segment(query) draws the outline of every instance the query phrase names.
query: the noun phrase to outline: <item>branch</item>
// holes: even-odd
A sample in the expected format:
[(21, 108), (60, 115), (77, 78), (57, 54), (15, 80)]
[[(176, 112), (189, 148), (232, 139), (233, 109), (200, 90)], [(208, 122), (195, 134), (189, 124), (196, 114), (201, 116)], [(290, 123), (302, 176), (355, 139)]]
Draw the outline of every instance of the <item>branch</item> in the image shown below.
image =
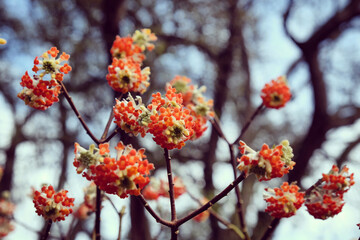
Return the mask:
[(50, 230), (52, 225), (52, 221), (53, 220), (49, 219), (46, 224), (46, 227), (43, 234), (41, 238), (41, 240), (46, 240), (48, 237), (50, 233)]
[(211, 47), (210, 47), (203, 43), (199, 41), (192, 41), (188, 39), (179, 37), (174, 35), (167, 35), (163, 33), (159, 32), (156, 33), (156, 34), (159, 38), (160, 39), (164, 40), (166, 43), (175, 45), (176, 44), (189, 46), (193, 46), (197, 47), (200, 51), (208, 55), (209, 58), (213, 60), (214, 59), (217, 57), (216, 54), (211, 51)]
[(98, 240), (102, 239), (101, 238), (100, 229), (100, 223), (101, 205), (101, 197), (102, 193), (99, 187), (97, 185), (96, 190), (96, 208), (95, 225), (94, 231), (95, 235), (95, 239)]
[(201, 207), (188, 214), (187, 216), (176, 221), (176, 225), (179, 226), (191, 219), (202, 212), (206, 210), (216, 203), (224, 197), (242, 181), (246, 178), (245, 173), (243, 173), (238, 177), (229, 185), (221, 192), (204, 205)]
[(97, 144), (101, 143), (99, 141), (93, 134), (90, 130), (80, 114), (72, 100), (72, 99), (67, 90), (65, 86), (62, 82), (59, 81), (59, 83), (61, 86), (64, 93), (64, 95), (70, 106), (79, 120), (85, 130), (92, 140)]
[(349, 143), (347, 147), (346, 147), (342, 153), (336, 160), (337, 166), (340, 168), (346, 160), (348, 157), (348, 156), (353, 149), (360, 144), (360, 138), (359, 138), (355, 140), (354, 141)]
[(264, 109), (264, 105), (262, 103), (255, 111), (248, 121), (245, 124), (241, 131), (239, 137), (231, 144), (233, 145), (238, 143), (238, 142), (243, 136), (247, 130), (250, 125), (258, 114)]
[[(237, 199), (236, 208), (240, 223), (241, 229), (244, 235), (244, 239), (250, 240), (250, 236), (248, 234), (243, 211), (243, 207), (242, 205), (243, 201), (241, 197), (240, 188), (239, 190), (238, 184), (235, 188), (235, 191)], [(233, 147), (233, 145), (228, 144), (230, 155), (231, 160), (230, 162), (232, 166), (234, 177), (235, 180), (237, 177), (237, 173), (236, 162)]]
[[(332, 128), (335, 128), (347, 125), (350, 125), (356, 122), (360, 117), (360, 107), (355, 106), (351, 105), (346, 105), (339, 107), (335, 114), (334, 113), (331, 117), (330, 115), (330, 123)], [(350, 113), (352, 114), (347, 114)]]
[(151, 208), (149, 204), (143, 196), (144, 195), (140, 195), (135, 197), (142, 203), (145, 208), (156, 221), (157, 222), (163, 225), (170, 227), (170, 228), (175, 226), (174, 222), (167, 221), (163, 219)]
[[(169, 150), (165, 148), (164, 151), (165, 159), (167, 168), (167, 172), (169, 188), (169, 195), (171, 211), (171, 221), (175, 222), (177, 218), (176, 215), (175, 199), (174, 192), (174, 186), (172, 174), (171, 163), (171, 158), (169, 154)], [(177, 239), (177, 236), (179, 232), (178, 229), (179, 228), (175, 225), (176, 226), (171, 227), (171, 239), (173, 240)]]
[[(221, 223), (229, 229), (233, 231), (236, 234), (242, 239), (245, 239), (245, 236), (241, 230), (233, 224), (222, 217), (215, 211), (210, 208), (210, 209), (207, 210), (209, 213)], [(194, 196), (188, 191), (187, 192), (190, 197), (201, 205), (202, 203), (201, 201)]]

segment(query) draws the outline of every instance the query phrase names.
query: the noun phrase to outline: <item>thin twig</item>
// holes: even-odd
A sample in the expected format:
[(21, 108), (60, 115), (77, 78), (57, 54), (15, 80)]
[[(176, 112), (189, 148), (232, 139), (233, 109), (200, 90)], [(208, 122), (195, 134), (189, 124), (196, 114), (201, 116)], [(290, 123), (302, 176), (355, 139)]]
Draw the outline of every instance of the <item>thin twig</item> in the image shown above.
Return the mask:
[(225, 136), (220, 126), (220, 124), (219, 120), (217, 116), (213, 117), (215, 118), (209, 120), (211, 123), (213, 127), (222, 139), (223, 139), (229, 144), (230, 144), (226, 137)]
[(180, 226), (181, 225), (194, 217), (202, 212), (206, 210), (216, 203), (224, 197), (242, 181), (244, 180), (246, 176), (244, 172), (238, 177), (221, 192), (204, 205), (190, 213), (186, 216), (176, 221), (176, 225)]
[(108, 142), (117, 134), (119, 129), (121, 128), (117, 127), (116, 128), (105, 140), (101, 141), (104, 142)]
[(87, 125), (79, 112), (76, 107), (64, 84), (62, 82), (58, 81), (61, 86), (64, 93), (64, 95), (70, 106), (79, 120), (85, 130), (92, 140), (97, 144), (101, 143), (99, 141), (93, 134)]
[[(245, 222), (242, 203), (243, 203), (241, 196), (241, 194), (238, 184), (235, 188), (235, 191), (237, 199), (237, 205), (236, 203), (237, 213), (239, 218), (241, 230), (244, 234), (244, 239), (249, 240), (250, 240), (250, 237), (247, 231), (246, 223)], [(233, 147), (234, 146), (229, 144), (229, 149), (231, 161), (232, 169), (233, 169), (234, 179), (238, 178), (237, 177), (237, 173), (236, 162)]]
[[(245, 236), (241, 230), (233, 224), (222, 217), (212, 209), (211, 208), (207, 210), (205, 211), (207, 211), (217, 220), (229, 229), (233, 231), (236, 234), (242, 239), (246, 238), (245, 237)], [(194, 200), (200, 204), (198, 205), (202, 205), (202, 202), (194, 196), (188, 191), (187, 190), (188, 195)]]
[(124, 205), (120, 211), (118, 211), (115, 205), (112, 200), (108, 197), (106, 195), (106, 198), (110, 203), (114, 209), (118, 214), (119, 218), (119, 229), (118, 236), (117, 240), (121, 240), (121, 235), (122, 221), (123, 215), (124, 217), (126, 207)]
[(242, 129), (240, 134), (238, 138), (232, 143), (232, 145), (237, 144), (237, 143), (243, 136), (252, 122), (259, 113), (264, 109), (264, 105), (262, 104), (260, 104), (258, 108), (255, 111), (248, 121), (247, 121)]
[(95, 225), (95, 238), (96, 240), (100, 240), (101, 238), (100, 229), (100, 225), (101, 203), (101, 198), (102, 192), (98, 186), (97, 185), (96, 192), (96, 208)]
[[(105, 140), (110, 128), (114, 115), (113, 109), (111, 109), (110, 115), (108, 121), (106, 125), (103, 133), (100, 139), (100, 142), (108, 142), (103, 140)], [(122, 98), (123, 94), (122, 94), (116, 99), (120, 99), (119, 100)]]
[(50, 218), (48, 221), (47, 219), (46, 227), (43, 234), (42, 235), (41, 240), (46, 240), (48, 237), (50, 233), (50, 230), (52, 225), (52, 221)]
[(272, 220), (266, 231), (261, 239), (261, 240), (265, 240), (269, 239), (275, 230), (278, 225), (279, 225), (281, 218), (272, 218)]
[[(164, 150), (164, 154), (167, 168), (167, 172), (169, 188), (169, 195), (171, 211), (171, 221), (176, 221), (177, 218), (176, 215), (175, 199), (174, 192), (174, 186), (172, 173), (171, 164), (171, 158), (169, 152), (169, 150), (165, 148)], [(176, 240), (177, 238), (178, 233), (178, 229), (175, 225), (174, 227), (171, 227), (171, 233), (172, 231), (171, 238), (172, 240)]]
[(314, 184), (305, 191), (305, 196), (309, 196), (311, 194), (312, 190), (316, 188), (321, 185), (321, 184), (323, 181), (322, 177), (321, 179), (320, 179)]
[(174, 222), (167, 221), (163, 219), (151, 208), (149, 204), (143, 196), (144, 195), (140, 195), (135, 197), (142, 203), (145, 208), (156, 221), (157, 222), (168, 227), (173, 227), (175, 226)]
[(124, 217), (126, 207), (124, 205), (121, 210), (120, 210), (118, 214), (119, 214), (119, 229), (118, 236), (117, 240), (121, 240), (121, 235), (122, 223), (123, 215)]

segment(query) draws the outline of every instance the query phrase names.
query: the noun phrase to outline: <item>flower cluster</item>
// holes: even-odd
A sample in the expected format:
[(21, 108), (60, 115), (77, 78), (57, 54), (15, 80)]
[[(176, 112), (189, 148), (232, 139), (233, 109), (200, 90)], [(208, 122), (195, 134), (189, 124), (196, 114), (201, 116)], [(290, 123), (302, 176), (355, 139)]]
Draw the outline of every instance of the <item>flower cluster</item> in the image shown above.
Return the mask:
[[(102, 190), (110, 194), (115, 194), (123, 198), (128, 197), (128, 194), (133, 195), (139, 195), (141, 189), (145, 187), (148, 184), (150, 171), (154, 168), (153, 164), (149, 164), (144, 153), (145, 149), (136, 150), (130, 145), (125, 145), (120, 141), (115, 148), (117, 151), (117, 155), (116, 159), (109, 156), (109, 152), (108, 144), (101, 144), (99, 149), (90, 147), (90, 150), (83, 150), (79, 151), (78, 149), (82, 148), (75, 142), (75, 151), (76, 155), (74, 161), (74, 166), (77, 167), (77, 172), (83, 174), (89, 181), (93, 181)], [(79, 166), (83, 166), (80, 169)]]
[(290, 100), (291, 96), (291, 93), (289, 88), (287, 84), (287, 81), (285, 76), (281, 76), (274, 80), (273, 80), (269, 83), (265, 84), (265, 85), (261, 92), (261, 97), (265, 106), (269, 108), (273, 108), (278, 109), (284, 107), (286, 103)]
[[(14, 226), (12, 223), (13, 214), (15, 207), (15, 206), (7, 197), (4, 197), (0, 198), (0, 238), (7, 236), (10, 232), (14, 230)], [(7, 194), (2, 194), (5, 195)]]
[(91, 213), (95, 212), (96, 208), (96, 185), (94, 182), (90, 182), (92, 183), (87, 187), (84, 190), (85, 195), (84, 196), (84, 202), (79, 205), (81, 206), (79, 206), (74, 214), (74, 216), (78, 218), (83, 220), (87, 218)]
[(150, 69), (149, 67), (142, 69), (139, 63), (135, 62), (132, 58), (128, 58), (122, 59), (113, 58), (113, 62), (108, 68), (109, 72), (106, 77), (109, 85), (116, 91), (124, 93), (130, 92), (135, 92), (144, 93), (149, 85), (150, 85), (149, 81)]
[(41, 191), (33, 190), (33, 202), (36, 209), (36, 213), (40, 216), (44, 216), (45, 220), (60, 221), (65, 220), (65, 217), (72, 213), (72, 206), (74, 206), (74, 198), (67, 198), (67, 190), (62, 190), (56, 193), (52, 185), (48, 186), (44, 185), (41, 189)]
[[(145, 199), (150, 200), (157, 200), (160, 196), (169, 198), (169, 185), (167, 181), (160, 180), (155, 178), (151, 178), (150, 184), (143, 189), (142, 193)], [(186, 188), (182, 181), (179, 177), (174, 177), (173, 180), (173, 184), (174, 184), (173, 188), (174, 192), (174, 198), (176, 199), (180, 196), (186, 192)]]
[(292, 159), (293, 157), (292, 149), (287, 140), (283, 140), (280, 144), (272, 148), (271, 148), (266, 144), (263, 145), (260, 151), (256, 152), (248, 146), (247, 146), (245, 142), (241, 141), (238, 143), (240, 144), (239, 148), (242, 155), (240, 159), (238, 159), (239, 164), (237, 168), (241, 171), (245, 172), (246, 176), (253, 172), (260, 181), (266, 181), (275, 178), (281, 177), (289, 172), (289, 170), (292, 170), (295, 163)]
[[(67, 63), (63, 64), (64, 61), (68, 61), (70, 56), (64, 52), (57, 58), (59, 52), (56, 47), (52, 47), (51, 49), (43, 53), (40, 57), (36, 57), (34, 61), (34, 66), (32, 69), (35, 73), (32, 78), (26, 71), (21, 80), (20, 85), (24, 88), (17, 96), (25, 102), (25, 104), (37, 109), (41, 110), (45, 110), (49, 107), (55, 102), (59, 102), (58, 95), (60, 94), (61, 86), (59, 83), (63, 80), (63, 76), (71, 71), (71, 67)], [(49, 79), (45, 80), (45, 76), (49, 76)]]
[(289, 217), (295, 215), (296, 211), (301, 207), (304, 202), (304, 197), (305, 193), (299, 191), (299, 187), (294, 184), (289, 184), (288, 182), (284, 182), (280, 188), (276, 188), (272, 189), (270, 188), (266, 188), (267, 194), (264, 195), (264, 199), (268, 205), (264, 212), (268, 212), (272, 217), (278, 218)]
[(129, 95), (128, 100), (117, 101), (114, 110), (115, 123), (126, 132), (135, 135), (135, 136), (140, 133), (143, 137), (147, 133), (151, 133), (155, 142), (163, 148), (172, 149), (176, 148), (181, 149), (187, 140), (191, 139), (194, 134), (193, 126), (194, 126), (193, 117), (190, 113), (190, 110), (185, 108), (182, 104), (182, 94), (176, 93), (176, 89), (168, 85), (165, 97), (162, 97), (159, 92), (152, 95), (152, 102), (146, 107), (142, 102), (141, 98), (137, 97), (135, 100)]
[(171, 80), (170, 85), (176, 89), (176, 93), (181, 93), (183, 99), (183, 103), (184, 107), (190, 110), (190, 113), (193, 117), (193, 126), (194, 134), (192, 138), (195, 139), (201, 137), (204, 132), (207, 128), (206, 126), (207, 118), (214, 116), (213, 107), (213, 100), (206, 100), (203, 94), (206, 90), (206, 86), (201, 86), (200, 88), (196, 85), (191, 85), (191, 79), (184, 76), (177, 76)]
[(135, 92), (144, 93), (149, 85), (150, 68), (148, 67), (141, 69), (141, 65), (145, 58), (144, 51), (147, 50), (151, 51), (154, 47), (154, 46), (151, 42), (157, 39), (155, 35), (148, 29), (144, 29), (135, 31), (132, 37), (123, 37), (117, 36), (110, 51), (113, 58), (112, 64), (108, 68), (109, 72), (106, 77), (108, 83), (114, 90), (122, 93)]
[(351, 186), (354, 185), (353, 174), (349, 174), (347, 166), (344, 166), (339, 172), (339, 168), (336, 166), (334, 164), (331, 170), (328, 174), (323, 174), (322, 183), (318, 186), (313, 189), (306, 198), (305, 204), (309, 213), (315, 218), (320, 219), (326, 219), (335, 215), (341, 212), (342, 208), (345, 204), (343, 198), (344, 193), (348, 191)]

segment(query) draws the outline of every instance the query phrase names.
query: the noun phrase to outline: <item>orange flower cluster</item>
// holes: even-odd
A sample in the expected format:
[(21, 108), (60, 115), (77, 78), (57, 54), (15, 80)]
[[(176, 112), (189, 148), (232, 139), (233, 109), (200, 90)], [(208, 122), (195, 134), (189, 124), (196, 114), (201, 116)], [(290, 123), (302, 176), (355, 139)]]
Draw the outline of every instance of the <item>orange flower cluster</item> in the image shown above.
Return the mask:
[(162, 97), (159, 92), (152, 95), (152, 102), (146, 108), (139, 96), (135, 101), (129, 94), (128, 100), (117, 101), (114, 110), (115, 123), (126, 132), (135, 135), (141, 134), (141, 136), (145, 136), (146, 133), (151, 133), (155, 142), (163, 148), (172, 149), (176, 148), (181, 149), (187, 140), (191, 139), (194, 134), (193, 126), (194, 127), (193, 117), (190, 113), (190, 109), (185, 109), (182, 103), (182, 95), (176, 93), (176, 89), (168, 85), (165, 97)]
[(14, 226), (12, 223), (13, 214), (15, 207), (15, 205), (7, 199), (4, 198), (0, 198), (0, 238), (7, 236), (10, 232), (14, 230), (15, 227)]
[(273, 108), (278, 109), (284, 107), (286, 103), (290, 100), (291, 96), (291, 93), (289, 88), (287, 84), (287, 81), (285, 76), (281, 76), (274, 80), (273, 80), (269, 83), (265, 84), (265, 85), (261, 92), (261, 97), (265, 106), (269, 108)]
[[(58, 96), (60, 93), (61, 87), (59, 82), (63, 80), (64, 74), (68, 74), (71, 70), (71, 66), (66, 63), (62, 65), (62, 62), (68, 61), (70, 56), (64, 52), (57, 58), (59, 52), (56, 47), (52, 47), (51, 49), (44, 53), (40, 57), (36, 57), (34, 61), (34, 67), (31, 69), (36, 73), (33, 77), (29, 76), (28, 72), (26, 71), (21, 80), (20, 85), (24, 88), (17, 96), (25, 102), (25, 104), (37, 109), (41, 110), (45, 110), (49, 107), (55, 102), (59, 102)], [(50, 75), (49, 80), (45, 80), (44, 78), (48, 73), (49, 77)]]
[(113, 58), (113, 62), (108, 68), (109, 72), (106, 77), (108, 83), (114, 90), (122, 93), (135, 92), (144, 93), (149, 85), (150, 68), (148, 67), (141, 70), (142, 63), (145, 59), (144, 51), (147, 50), (151, 51), (154, 47), (154, 46), (151, 42), (157, 39), (155, 35), (148, 29), (143, 29), (135, 32), (132, 37), (128, 36), (123, 38), (117, 36), (110, 51)]
[(197, 85), (191, 85), (191, 79), (184, 76), (176, 76), (170, 83), (171, 86), (176, 89), (176, 93), (181, 93), (183, 100), (183, 104), (185, 108), (190, 110), (190, 113), (193, 117), (193, 126), (194, 134), (191, 139), (196, 139), (202, 136), (207, 128), (206, 124), (208, 117), (214, 117), (213, 106), (213, 100), (206, 100), (203, 94), (206, 90), (206, 86), (201, 86), (199, 89)]
[(74, 198), (67, 198), (67, 190), (62, 190), (56, 193), (51, 185), (49, 186), (43, 186), (40, 191), (33, 190), (33, 202), (36, 209), (36, 213), (40, 216), (43, 216), (47, 220), (52, 220), (53, 222), (58, 221), (65, 220), (65, 217), (72, 213), (72, 206), (74, 206)]
[(284, 182), (280, 188), (273, 188), (275, 189), (268, 188), (264, 189), (269, 193), (263, 196), (268, 205), (264, 212), (268, 212), (272, 217), (278, 218), (289, 217), (295, 215), (296, 211), (301, 207), (304, 202), (304, 197), (305, 193), (299, 191), (299, 187), (294, 184), (289, 184), (288, 182)]
[(119, 59), (113, 58), (113, 62), (108, 68), (109, 72), (106, 77), (109, 85), (116, 91), (123, 93), (131, 92), (135, 92), (144, 93), (149, 85), (150, 85), (149, 80), (150, 70), (149, 66), (141, 70), (140, 64), (136, 62), (131, 58)]
[(96, 208), (96, 185), (94, 182), (90, 182), (92, 183), (87, 187), (84, 190), (85, 195), (84, 196), (84, 202), (79, 205), (81, 206), (79, 206), (74, 214), (74, 216), (78, 218), (83, 220), (88, 218), (88, 217), (91, 213), (95, 212)]
[[(75, 152), (81, 154), (76, 154), (74, 162), (74, 166), (78, 168), (77, 172), (83, 174), (89, 181), (93, 181), (102, 190), (110, 194), (115, 194), (122, 198), (128, 197), (128, 194), (133, 195), (139, 195), (141, 189), (148, 185), (150, 170), (154, 169), (154, 166), (146, 160), (145, 149), (136, 150), (130, 145), (125, 145), (120, 141), (115, 148), (117, 151), (117, 158), (112, 158), (107, 154), (109, 153), (108, 144), (99, 145), (100, 149), (91, 149), (84, 151), (75, 150)], [(75, 145), (75, 148), (79, 149), (79, 146)], [(83, 168), (79, 168), (79, 166), (87, 166)], [(83, 171), (86, 167), (87, 171), (83, 172)]]
[[(169, 198), (169, 185), (167, 181), (159, 180), (155, 178), (151, 178), (150, 184), (143, 189), (142, 194), (146, 200), (157, 200), (160, 196)], [(176, 199), (180, 196), (186, 192), (186, 188), (182, 181), (179, 177), (175, 177), (173, 178), (174, 190), (174, 198)]]
[(353, 174), (348, 174), (348, 169), (345, 165), (340, 172), (337, 166), (333, 165), (331, 171), (327, 174), (323, 174), (322, 184), (314, 189), (310, 193), (306, 198), (306, 202), (305, 204), (309, 213), (315, 218), (320, 219), (326, 219), (334, 216), (341, 212), (342, 208), (345, 203), (343, 199), (344, 193), (348, 191), (351, 186), (354, 185)]
[(239, 142), (240, 153), (243, 154), (240, 159), (238, 159), (239, 164), (237, 168), (241, 171), (245, 172), (246, 176), (253, 172), (260, 181), (267, 181), (276, 178), (281, 177), (289, 172), (289, 170), (292, 170), (295, 163), (292, 159), (293, 157), (292, 149), (287, 140), (284, 140), (277, 146), (273, 148), (269, 148), (268, 144), (264, 144), (259, 152), (255, 151), (248, 146), (242, 141)]

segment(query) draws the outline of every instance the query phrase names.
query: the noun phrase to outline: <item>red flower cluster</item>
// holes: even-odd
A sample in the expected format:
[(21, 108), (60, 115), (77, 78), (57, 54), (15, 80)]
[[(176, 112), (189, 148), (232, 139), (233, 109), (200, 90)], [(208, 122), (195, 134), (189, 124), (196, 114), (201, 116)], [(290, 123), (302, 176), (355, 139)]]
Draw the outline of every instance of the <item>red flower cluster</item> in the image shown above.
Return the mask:
[[(40, 72), (38, 75), (34, 75), (32, 79), (29, 75), (27, 71), (22, 77), (20, 85), (24, 88), (17, 96), (25, 102), (25, 104), (37, 109), (41, 110), (45, 110), (49, 107), (55, 102), (59, 102), (58, 96), (60, 92), (61, 87), (58, 81), (62, 81), (64, 74), (68, 74), (71, 70), (71, 66), (69, 66), (66, 62), (63, 66), (61, 63), (68, 60), (70, 56), (64, 52), (59, 56), (61, 57), (56, 58), (59, 52), (56, 47), (52, 47), (51, 49), (44, 53), (40, 57), (36, 57), (34, 61), (34, 67), (31, 69), (36, 73)], [(49, 81), (44, 79), (44, 78), (48, 73), (50, 77)]]
[(12, 223), (12, 219), (14, 210), (15, 209), (15, 205), (7, 199), (3, 198), (0, 198), (0, 238), (7, 236), (10, 232), (14, 230), (15, 227), (14, 226)]
[(305, 193), (299, 192), (299, 187), (294, 184), (289, 184), (288, 182), (284, 182), (280, 188), (273, 188), (275, 189), (267, 188), (265, 189), (269, 195), (264, 195), (264, 199), (268, 205), (264, 212), (268, 212), (272, 217), (278, 218), (289, 217), (295, 215), (296, 211), (301, 207), (304, 202), (304, 197)]
[[(128, 197), (128, 194), (133, 195), (139, 195), (141, 189), (145, 187), (149, 182), (149, 178), (150, 170), (154, 169), (153, 164), (148, 163), (144, 154), (145, 149), (141, 149), (137, 151), (130, 145), (125, 145), (121, 142), (119, 142), (116, 148), (117, 152), (117, 158), (112, 158), (106, 154), (109, 152), (108, 145), (101, 145), (99, 151), (90, 149), (86, 152), (81, 153), (75, 157), (74, 164), (78, 169), (78, 173), (80, 173), (86, 168), (87, 172), (83, 172), (83, 176), (87, 178), (89, 181), (93, 181), (102, 190), (110, 194), (116, 194), (122, 198)], [(88, 162), (87, 167), (81, 168), (79, 169), (78, 165), (87, 165), (81, 163)], [(76, 148), (80, 148), (77, 145)]]
[(155, 35), (148, 29), (144, 29), (135, 31), (132, 37), (128, 36), (123, 38), (117, 36), (110, 51), (113, 57), (113, 62), (108, 68), (109, 72), (106, 77), (109, 85), (116, 91), (126, 93), (131, 91), (134, 92), (144, 93), (149, 85), (149, 79), (150, 69), (147, 67), (141, 70), (141, 65), (145, 58), (144, 51), (147, 50), (151, 51), (155, 46), (149, 42), (157, 40)]
[(159, 92), (152, 95), (153, 98), (151, 103), (146, 108), (139, 97), (135, 100), (129, 95), (128, 100), (118, 101), (114, 107), (114, 111), (115, 123), (125, 131), (136, 135), (140, 133), (143, 137), (147, 132), (152, 134), (155, 142), (163, 148), (172, 149), (176, 148), (180, 149), (184, 146), (186, 141), (192, 137), (194, 133), (193, 127), (194, 127), (193, 117), (190, 113), (190, 109), (185, 109), (182, 103), (182, 99), (181, 94), (177, 94), (175, 89), (168, 85), (165, 97), (162, 97)]
[[(169, 198), (169, 185), (167, 181), (159, 180), (155, 178), (151, 178), (150, 184), (143, 189), (142, 194), (146, 200), (157, 200), (160, 196)], [(175, 177), (173, 178), (174, 198), (176, 199), (180, 196), (186, 192), (186, 188), (182, 181), (179, 177)]]
[(207, 128), (206, 123), (208, 117), (214, 117), (213, 106), (213, 100), (205, 100), (203, 94), (206, 90), (206, 86), (201, 86), (199, 89), (197, 85), (191, 85), (191, 79), (184, 76), (176, 76), (170, 83), (171, 86), (176, 89), (176, 93), (181, 93), (183, 100), (183, 104), (185, 108), (190, 110), (190, 113), (193, 117), (193, 126), (194, 134), (191, 139), (196, 139), (202, 136)]
[(277, 146), (273, 148), (269, 148), (268, 144), (264, 144), (259, 152), (255, 151), (248, 146), (242, 141), (239, 142), (240, 153), (243, 154), (240, 159), (238, 159), (239, 164), (237, 168), (241, 171), (244, 171), (246, 175), (247, 175), (253, 172), (260, 181), (267, 181), (273, 178), (281, 177), (289, 172), (289, 170), (292, 170), (295, 163), (292, 159), (293, 156), (292, 149), (287, 140), (284, 140)]
[(269, 83), (265, 84), (265, 85), (261, 92), (261, 97), (265, 106), (269, 108), (273, 108), (278, 109), (285, 106), (285, 104), (289, 101), (291, 97), (291, 93), (289, 88), (287, 84), (286, 78), (285, 76), (281, 76), (274, 80), (273, 80)]
[(36, 213), (40, 216), (43, 216), (47, 220), (58, 221), (65, 220), (65, 217), (72, 213), (72, 206), (74, 206), (74, 198), (67, 198), (67, 190), (62, 190), (56, 193), (51, 185), (49, 186), (43, 186), (40, 191), (33, 190), (33, 202), (36, 209)]
[(327, 174), (323, 174), (322, 184), (311, 191), (309, 195), (306, 198), (306, 202), (305, 204), (309, 213), (315, 218), (320, 219), (326, 219), (334, 216), (341, 212), (342, 208), (345, 203), (343, 199), (344, 193), (348, 191), (351, 186), (354, 185), (353, 174), (348, 174), (348, 169), (345, 165), (340, 172), (337, 166), (333, 165), (332, 170)]

